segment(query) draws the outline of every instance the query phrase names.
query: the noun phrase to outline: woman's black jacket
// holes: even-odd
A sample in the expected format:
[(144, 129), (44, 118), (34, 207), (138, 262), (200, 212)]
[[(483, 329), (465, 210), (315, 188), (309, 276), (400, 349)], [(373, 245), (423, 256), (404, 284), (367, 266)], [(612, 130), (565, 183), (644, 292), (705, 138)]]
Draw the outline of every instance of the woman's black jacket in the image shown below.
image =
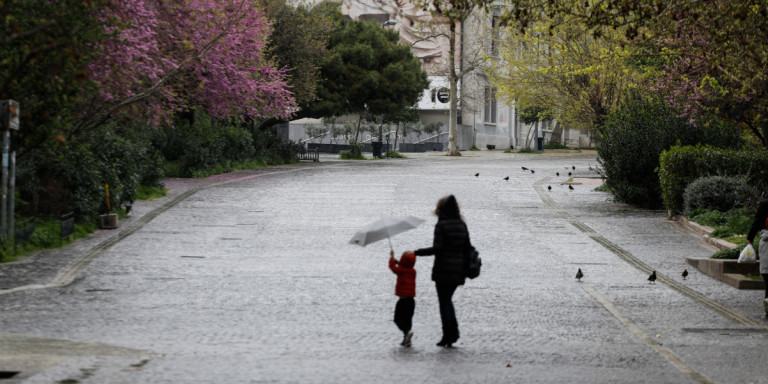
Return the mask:
[(465, 255), (470, 245), (470, 240), (468, 230), (466, 224), (460, 219), (439, 219), (435, 227), (433, 246), (416, 250), (415, 255), (420, 256), (436, 255), (432, 271), (432, 280), (439, 284), (444, 284), (463, 285), (465, 281)]

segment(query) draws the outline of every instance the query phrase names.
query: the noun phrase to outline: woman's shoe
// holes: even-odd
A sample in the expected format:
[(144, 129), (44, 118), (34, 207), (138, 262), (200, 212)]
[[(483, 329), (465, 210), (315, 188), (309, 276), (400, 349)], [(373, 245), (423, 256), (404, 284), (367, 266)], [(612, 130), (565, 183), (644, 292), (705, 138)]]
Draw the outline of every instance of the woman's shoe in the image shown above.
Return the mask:
[(436, 346), (443, 347), (444, 347), (448, 344), (445, 340), (444, 338), (442, 339), (437, 343), (436, 342)]

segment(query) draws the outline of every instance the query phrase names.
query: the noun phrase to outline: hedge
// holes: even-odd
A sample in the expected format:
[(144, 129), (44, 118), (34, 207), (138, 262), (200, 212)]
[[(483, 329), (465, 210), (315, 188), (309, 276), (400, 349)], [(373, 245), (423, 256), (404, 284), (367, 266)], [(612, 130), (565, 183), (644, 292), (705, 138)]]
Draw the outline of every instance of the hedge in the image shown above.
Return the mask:
[(746, 177), (748, 184), (764, 192), (768, 183), (768, 150), (734, 150), (698, 145), (696, 146), (675, 146), (663, 152), (660, 156), (659, 178), (664, 204), (671, 215), (681, 212), (684, 207), (683, 195), (687, 185), (698, 178), (705, 176), (729, 176), (742, 175)]
[(661, 207), (663, 202), (658, 173), (660, 153), (674, 145), (710, 144), (719, 147), (736, 147), (739, 143), (738, 130), (712, 124), (692, 125), (680, 117), (659, 98), (636, 96), (629, 98), (616, 110), (607, 115), (604, 124), (597, 129), (598, 136), (597, 149), (600, 163), (606, 178), (606, 184), (617, 200), (635, 205), (651, 208)]

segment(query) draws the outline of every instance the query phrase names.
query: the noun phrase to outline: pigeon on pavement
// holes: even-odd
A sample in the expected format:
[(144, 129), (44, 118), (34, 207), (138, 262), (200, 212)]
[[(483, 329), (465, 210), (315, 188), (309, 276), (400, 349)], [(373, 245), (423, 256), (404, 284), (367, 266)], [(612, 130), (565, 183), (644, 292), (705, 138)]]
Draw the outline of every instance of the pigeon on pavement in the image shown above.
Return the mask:
[(507, 176), (503, 178), (503, 180), (508, 181), (509, 180), (509, 176)]
[(527, 171), (528, 169), (528, 168), (523, 166), (520, 168), (524, 171)]
[(473, 176), (478, 177), (479, 177), (479, 173), (477, 173)]
[(551, 191), (552, 189), (551, 185), (547, 187), (548, 191)]
[(584, 276), (584, 275), (581, 269), (579, 268), (577, 271), (575, 278), (577, 279), (577, 281), (581, 282), (581, 280)]
[(652, 284), (654, 284), (657, 279), (656, 273), (655, 269), (649, 277), (648, 276), (648, 281)]
[(686, 280), (689, 274), (688, 270), (686, 269), (684, 269), (683, 273), (682, 271), (682, 276), (683, 280)]
[(575, 190), (573, 186), (572, 185), (568, 185), (569, 190), (573, 191), (574, 190)]

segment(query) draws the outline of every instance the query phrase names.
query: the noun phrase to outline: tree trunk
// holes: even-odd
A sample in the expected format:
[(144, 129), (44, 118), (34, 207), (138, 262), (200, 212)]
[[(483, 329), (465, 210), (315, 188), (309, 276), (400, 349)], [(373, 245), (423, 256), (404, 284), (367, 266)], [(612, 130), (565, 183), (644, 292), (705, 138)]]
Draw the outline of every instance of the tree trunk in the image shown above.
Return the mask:
[(454, 20), (450, 20), (449, 55), (449, 71), (450, 93), (449, 127), (449, 149), (448, 156), (461, 156), (457, 144), (457, 76), (455, 64), (456, 24)]
[(358, 123), (356, 128), (354, 140), (353, 144), (357, 145), (359, 136), (361, 122), (362, 120), (362, 115), (359, 115)]
[(392, 150), (397, 151), (397, 147), (399, 136), (399, 132), (400, 122), (396, 123), (395, 132), (394, 149)]

